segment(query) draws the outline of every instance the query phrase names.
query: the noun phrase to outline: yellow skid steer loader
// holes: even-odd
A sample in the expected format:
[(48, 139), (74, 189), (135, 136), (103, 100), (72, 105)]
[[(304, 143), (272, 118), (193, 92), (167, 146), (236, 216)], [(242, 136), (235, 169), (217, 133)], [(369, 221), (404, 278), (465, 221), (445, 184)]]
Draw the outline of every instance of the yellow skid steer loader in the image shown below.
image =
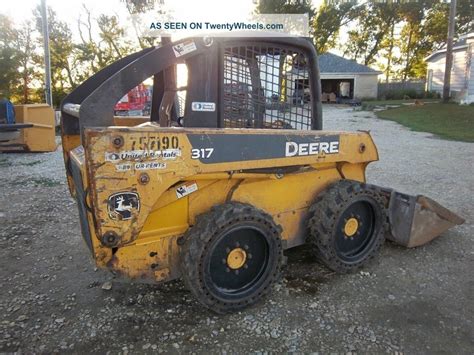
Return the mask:
[[(425, 196), (412, 196), (365, 183), (365, 169), (369, 163), (378, 160), (377, 148), (368, 132), (330, 132), (322, 130), (320, 83), (316, 52), (311, 42), (303, 38), (220, 38), (200, 37), (171, 42), (133, 54), (118, 61), (94, 75), (67, 96), (62, 104), (62, 142), (70, 192), (77, 200), (83, 237), (99, 267), (108, 269), (118, 275), (140, 281), (157, 283), (180, 278), (203, 305), (218, 313), (232, 312), (253, 304), (271, 291), (285, 261), (284, 250), (307, 243), (319, 260), (335, 271), (345, 273), (359, 269), (377, 255), (386, 237), (407, 247), (422, 245), (452, 226), (464, 222), (461, 218)], [(114, 104), (131, 89), (149, 78), (153, 79), (152, 107), (150, 117), (114, 118)]]

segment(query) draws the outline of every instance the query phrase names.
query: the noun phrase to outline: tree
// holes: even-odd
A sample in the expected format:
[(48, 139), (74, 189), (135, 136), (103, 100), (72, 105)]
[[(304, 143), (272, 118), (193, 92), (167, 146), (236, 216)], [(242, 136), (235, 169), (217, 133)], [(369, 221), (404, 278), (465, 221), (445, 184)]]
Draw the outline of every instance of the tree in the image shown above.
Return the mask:
[(16, 31), (15, 43), (17, 48), (17, 64), (19, 68), (19, 74), (21, 78), (21, 82), (15, 90), (18, 97), (18, 101), (23, 104), (27, 104), (32, 102), (31, 96), (33, 95), (31, 85), (34, 80), (41, 80), (41, 74), (38, 73), (34, 59), (36, 55), (35, 52), (36, 47), (34, 37), (34, 27), (31, 21), (26, 21), (21, 27), (21, 29)]
[(336, 47), (337, 42), (340, 29), (354, 19), (360, 11), (362, 7), (359, 7), (350, 2), (344, 2), (338, 3), (330, 1), (324, 1), (312, 22), (312, 34), (316, 49), (318, 53), (324, 53), (328, 51), (328, 49)]
[(257, 12), (261, 14), (284, 14), (288, 13), (295, 14), (303, 14), (308, 13), (311, 20), (315, 13), (310, 0), (260, 0), (256, 9)]
[(376, 62), (384, 46), (389, 46), (390, 62), (393, 51), (394, 42), (387, 40), (390, 34), (393, 40), (393, 33), (395, 24), (399, 21), (399, 16), (396, 6), (390, 3), (370, 3), (359, 9), (354, 29), (348, 32), (349, 38), (346, 45), (344, 54), (360, 62), (365, 65), (370, 65)]
[(389, 33), (383, 40), (381, 46), (382, 47), (381, 56), (387, 63), (379, 63), (380, 68), (383, 70), (385, 77), (385, 81), (387, 84), (394, 73), (393, 66), (394, 60), (395, 62), (394, 53), (395, 48), (398, 44), (400, 42), (396, 40), (395, 35), (395, 31), (396, 21), (391, 21)]
[[(401, 32), (401, 37), (399, 49), (401, 54), (399, 64), (402, 68), (399, 71), (400, 78), (405, 81), (411, 78), (424, 78), (426, 75), (426, 63), (424, 58), (434, 51), (445, 46), (447, 37), (449, 5), (441, 0), (426, 0), (420, 2), (401, 5), (402, 19), (403, 26)], [(472, 0), (458, 0), (458, 12), (456, 16), (456, 33), (458, 36), (473, 30), (474, 22), (472, 22), (474, 6)]]
[(117, 58), (121, 58), (127, 54), (131, 51), (131, 47), (129, 43), (123, 39), (125, 34), (125, 30), (121, 27), (119, 25), (117, 17), (115, 16), (100, 15), (97, 22), (99, 29), (99, 36), (107, 47), (107, 51), (113, 56), (112, 52), (115, 52)]
[(82, 81), (88, 77), (131, 52), (133, 48), (129, 42), (124, 39), (125, 32), (123, 28), (119, 26), (118, 18), (114, 16), (101, 15), (96, 19), (93, 18), (89, 9), (83, 4), (84, 16), (80, 16), (78, 20), (78, 27), (81, 43), (76, 45), (77, 55), (77, 60), (81, 63), (81, 73), (78, 77)]
[(139, 45), (143, 49), (149, 47), (154, 46), (158, 44), (159, 40), (158, 38), (143, 35), (143, 25), (141, 20), (138, 16), (134, 16), (154, 10), (156, 10), (156, 6), (159, 6), (157, 13), (161, 16), (165, 15), (166, 11), (164, 11), (164, 0), (157, 1), (141, 0), (130, 0), (125, 2), (128, 11), (132, 17), (132, 22)]
[(17, 31), (14, 27), (13, 23), (10, 18), (0, 13), (0, 29), (1, 27), (0, 36), (0, 97), (10, 98), (14, 93), (14, 88), (16, 88), (19, 83), (18, 66), (18, 50), (15, 44), (15, 41), (18, 35)]
[(399, 63), (402, 67), (399, 71), (400, 78), (404, 82), (411, 78), (424, 78), (426, 74), (426, 65), (424, 58), (429, 54), (433, 47), (433, 45), (425, 34), (425, 30), (423, 25), (428, 9), (433, 6), (432, 1), (403, 4), (401, 7), (401, 13), (403, 24), (401, 32), (401, 39), (399, 48), (400, 54), (400, 58)]

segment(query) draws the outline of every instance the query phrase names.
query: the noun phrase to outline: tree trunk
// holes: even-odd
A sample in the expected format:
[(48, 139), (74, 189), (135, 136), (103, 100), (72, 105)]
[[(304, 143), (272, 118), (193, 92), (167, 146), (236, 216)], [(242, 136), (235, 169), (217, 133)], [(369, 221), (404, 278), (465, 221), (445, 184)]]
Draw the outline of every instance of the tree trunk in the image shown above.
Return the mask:
[(394, 37), (393, 39), (394, 34), (395, 22), (394, 20), (392, 23), (390, 34), (390, 42), (389, 46), (387, 62), (386, 75), (386, 83), (388, 83), (390, 78), (390, 72), (391, 68), (393, 51), (394, 45)]
[(29, 82), (28, 77), (28, 72), (26, 64), (24, 67), (23, 78), (23, 104), (27, 104), (29, 99), (29, 90), (28, 86)]
[(413, 29), (411, 24), (410, 23), (410, 28), (408, 41), (407, 46), (406, 55), (405, 62), (406, 60), (403, 77), (402, 81), (405, 82), (407, 81), (410, 62), (410, 56), (412, 40)]

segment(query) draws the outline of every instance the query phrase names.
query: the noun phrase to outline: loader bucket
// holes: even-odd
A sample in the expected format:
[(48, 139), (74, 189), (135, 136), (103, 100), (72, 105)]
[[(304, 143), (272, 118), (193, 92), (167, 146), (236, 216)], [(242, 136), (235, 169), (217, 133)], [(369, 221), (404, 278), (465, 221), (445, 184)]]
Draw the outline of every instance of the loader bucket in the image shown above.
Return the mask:
[(423, 245), (429, 242), (453, 226), (463, 224), (465, 220), (428, 197), (422, 195), (414, 196), (392, 191), (389, 206), (389, 216), (391, 232), (388, 238), (396, 243), (409, 248)]

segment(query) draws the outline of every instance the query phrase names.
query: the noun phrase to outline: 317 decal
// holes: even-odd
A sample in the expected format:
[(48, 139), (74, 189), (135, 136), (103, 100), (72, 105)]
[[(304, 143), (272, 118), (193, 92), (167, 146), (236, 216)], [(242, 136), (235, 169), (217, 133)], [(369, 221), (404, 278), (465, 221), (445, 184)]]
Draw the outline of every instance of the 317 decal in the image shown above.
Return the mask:
[(214, 148), (203, 148), (199, 149), (192, 149), (191, 154), (192, 152), (191, 158), (194, 159), (207, 159), (211, 157), (214, 151)]

